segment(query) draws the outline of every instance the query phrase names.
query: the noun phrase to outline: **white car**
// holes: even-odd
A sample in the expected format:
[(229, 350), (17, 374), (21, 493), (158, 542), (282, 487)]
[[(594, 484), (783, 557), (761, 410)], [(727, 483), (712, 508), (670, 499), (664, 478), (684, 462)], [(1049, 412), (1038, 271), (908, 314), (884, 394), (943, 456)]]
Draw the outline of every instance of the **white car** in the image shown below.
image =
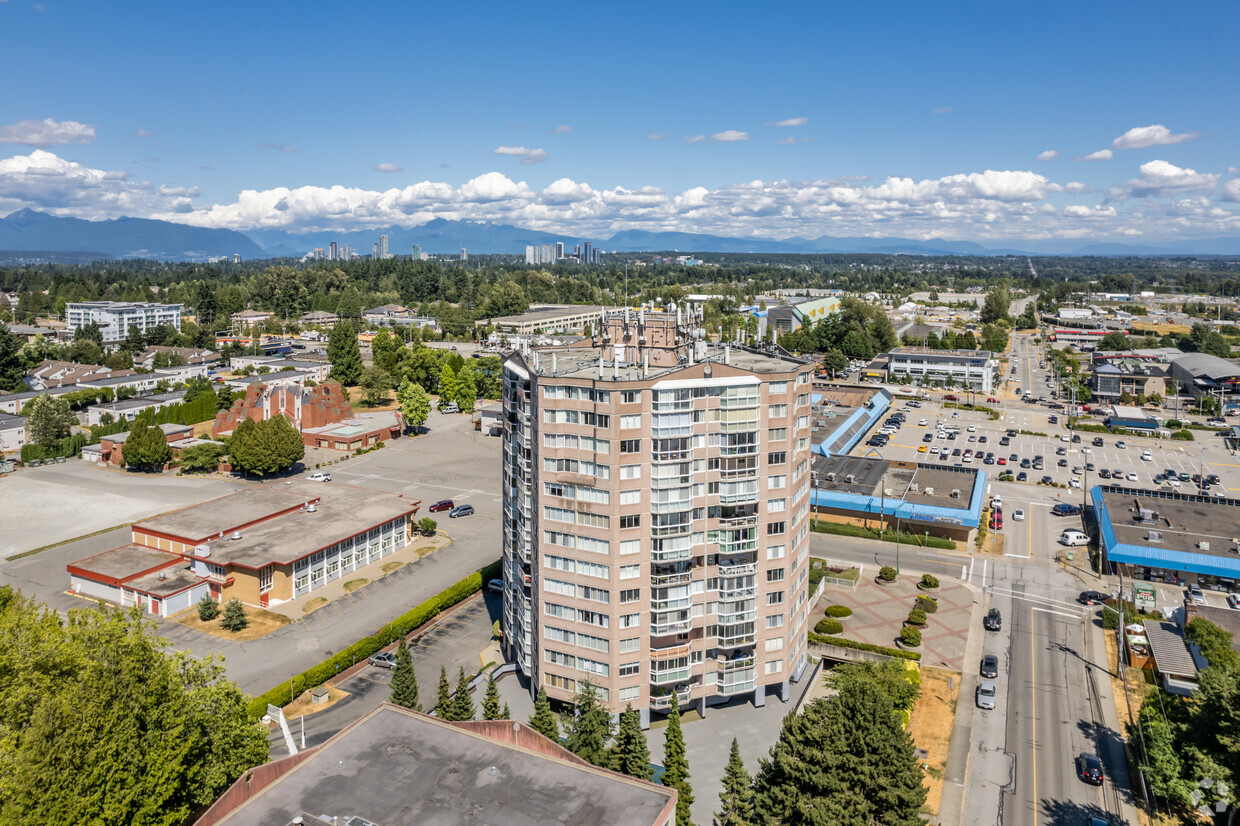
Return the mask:
[(1140, 480), (1138, 476), (1135, 472), (1129, 472), (1125, 478), (1129, 481), (1136, 482)]
[(977, 430), (976, 426), (970, 425), (967, 428), (967, 432), (973, 433)]
[(936, 445), (932, 445), (929, 449), (929, 454), (939, 454), (939, 447)]
[(923, 427), (928, 425), (928, 421), (926, 418), (921, 418), (918, 423), (918, 425)]
[(1090, 454), (1093, 452), (1089, 446), (1082, 446), (1079, 451), (1084, 454)]
[(1070, 438), (1069, 436), (1065, 434), (1060, 437), (1060, 441), (1066, 443), (1070, 442)]
[(990, 504), (992, 509), (998, 508), (1002, 507), (1002, 496), (999, 494), (997, 494), (992, 497)]
[(1153, 461), (1152, 454), (1149, 450), (1145, 450), (1141, 455), (1141, 461)]
[(324, 472), (316, 472), (308, 477), (308, 481), (331, 482), (331, 474)]
[(1088, 535), (1081, 531), (1077, 530), (1064, 530), (1059, 538), (1060, 544), (1071, 547), (1088, 545), (1089, 541)]
[(1071, 488), (1080, 489), (1081, 487), (1081, 479), (1074, 477), (1069, 480), (1069, 485)]
[(1178, 478), (1170, 477), (1165, 478), (1166, 483), (1176, 488), (1182, 487), (1182, 484)]
[(1025, 512), (1021, 509), (1015, 509), (1010, 516), (1013, 521), (1025, 521)]
[(1236, 593), (1231, 593), (1226, 596), (1226, 601), (1229, 607), (1240, 610), (1240, 594)]

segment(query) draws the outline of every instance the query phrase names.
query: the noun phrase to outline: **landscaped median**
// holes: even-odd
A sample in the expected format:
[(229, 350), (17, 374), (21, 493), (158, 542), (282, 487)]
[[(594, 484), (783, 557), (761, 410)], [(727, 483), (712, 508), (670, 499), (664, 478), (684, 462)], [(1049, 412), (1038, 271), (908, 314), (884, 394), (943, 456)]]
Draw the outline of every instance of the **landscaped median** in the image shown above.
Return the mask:
[[(841, 523), (818, 520), (811, 523), (812, 532), (834, 535), (849, 536), (893, 542), (897, 542), (897, 535), (894, 530), (884, 529), (881, 533), (877, 530), (849, 523)], [(898, 540), (909, 545), (947, 549), (956, 549), (956, 543), (946, 538), (901, 532)]]
[(299, 675), (251, 699), (248, 705), (250, 718), (257, 720), (266, 713), (268, 705), (283, 707), (305, 691), (323, 684), (345, 669), (366, 659), (394, 642), (401, 636), (406, 636), (433, 619), (444, 610), (457, 604), (481, 590), (484, 583), (501, 575), (502, 563), (498, 560), (465, 578), (395, 619), (378, 632), (359, 641)]

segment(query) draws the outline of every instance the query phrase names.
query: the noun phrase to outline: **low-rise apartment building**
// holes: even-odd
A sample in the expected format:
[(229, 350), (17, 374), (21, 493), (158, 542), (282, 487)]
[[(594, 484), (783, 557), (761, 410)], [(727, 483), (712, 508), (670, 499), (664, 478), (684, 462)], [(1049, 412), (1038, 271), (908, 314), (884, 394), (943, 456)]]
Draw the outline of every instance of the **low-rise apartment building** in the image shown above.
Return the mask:
[(918, 347), (897, 347), (890, 350), (887, 368), (889, 380), (910, 379), (922, 385), (950, 386), (967, 388), (986, 393), (992, 392), (997, 382), (1001, 364), (990, 351), (954, 350), (941, 350)]
[(119, 342), (125, 339), (131, 326), (136, 328), (144, 334), (159, 326), (172, 327), (179, 331), (181, 327), (182, 305), (141, 302), (92, 301), (88, 302), (71, 302), (66, 305), (66, 331), (75, 331), (93, 322), (100, 328), (105, 344)]

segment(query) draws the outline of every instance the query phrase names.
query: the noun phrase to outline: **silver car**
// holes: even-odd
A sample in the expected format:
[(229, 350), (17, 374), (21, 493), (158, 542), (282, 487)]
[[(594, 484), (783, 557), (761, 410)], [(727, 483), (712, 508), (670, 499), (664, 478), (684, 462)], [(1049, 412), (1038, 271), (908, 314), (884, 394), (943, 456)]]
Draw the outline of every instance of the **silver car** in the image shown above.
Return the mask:
[(979, 708), (986, 710), (994, 710), (996, 703), (997, 687), (995, 682), (988, 680), (981, 680), (976, 690), (976, 703)]

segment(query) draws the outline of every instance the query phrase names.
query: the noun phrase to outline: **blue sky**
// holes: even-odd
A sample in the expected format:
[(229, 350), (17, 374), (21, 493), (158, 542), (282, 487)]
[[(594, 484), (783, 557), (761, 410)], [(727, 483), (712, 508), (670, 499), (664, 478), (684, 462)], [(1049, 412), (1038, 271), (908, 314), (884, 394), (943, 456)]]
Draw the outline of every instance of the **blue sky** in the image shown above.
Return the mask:
[(434, 217), (491, 220), (602, 237), (629, 227), (770, 236), (889, 235), (995, 240), (1047, 238), (1146, 241), (1240, 235), (1240, 64), (1233, 41), (1240, 24), (1236, 3), (847, 4), (761, 3), (555, 4), (549, 3), (165, 4), (0, 0), (0, 26), (6, 33), (0, 77), (0, 214), (26, 206), (90, 218), (136, 215), (232, 228), (343, 229), (421, 223)]

